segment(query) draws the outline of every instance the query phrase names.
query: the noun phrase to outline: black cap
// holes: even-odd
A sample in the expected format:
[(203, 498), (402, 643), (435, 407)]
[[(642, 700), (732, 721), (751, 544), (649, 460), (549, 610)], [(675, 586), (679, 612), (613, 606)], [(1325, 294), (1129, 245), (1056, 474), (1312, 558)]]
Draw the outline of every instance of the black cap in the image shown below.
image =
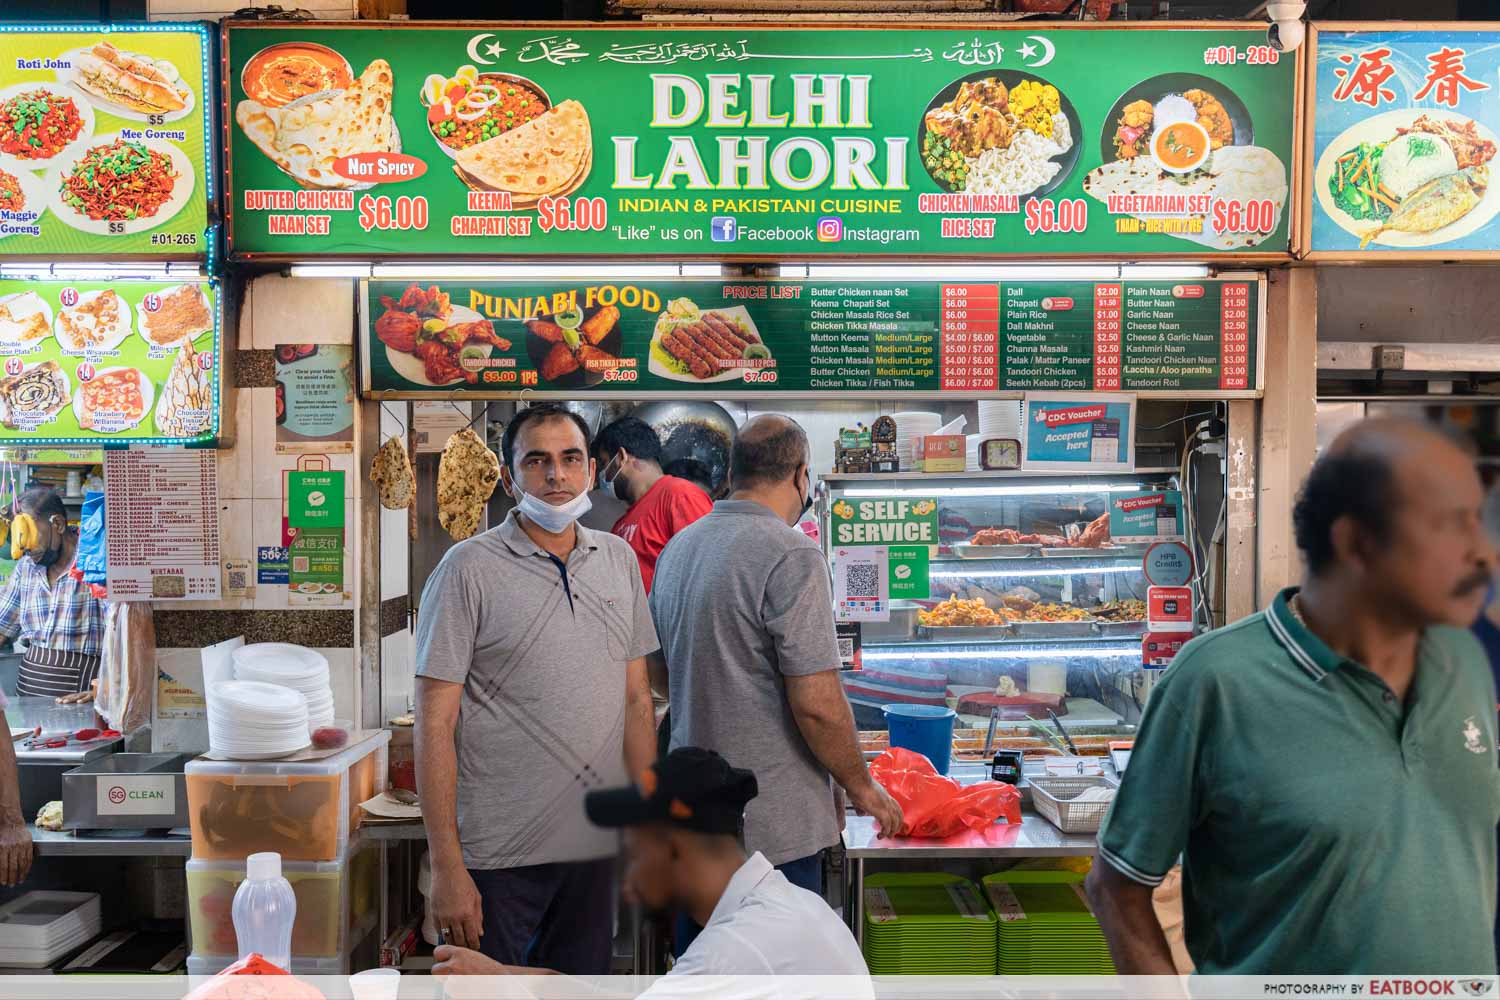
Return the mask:
[(656, 762), (636, 786), (592, 792), (586, 796), (585, 805), (589, 820), (600, 827), (615, 828), (663, 822), (705, 834), (738, 835), (745, 805), (759, 793), (754, 773), (732, 767), (718, 753), (694, 747), (682, 747)]

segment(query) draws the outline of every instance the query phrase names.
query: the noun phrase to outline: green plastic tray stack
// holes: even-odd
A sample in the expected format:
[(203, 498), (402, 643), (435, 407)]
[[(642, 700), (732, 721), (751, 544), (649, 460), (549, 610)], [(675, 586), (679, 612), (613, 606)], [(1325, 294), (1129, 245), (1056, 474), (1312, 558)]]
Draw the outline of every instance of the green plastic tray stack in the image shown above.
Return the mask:
[(974, 883), (959, 876), (940, 873), (878, 873), (865, 878), (863, 908), (865, 959), (873, 975), (994, 975), (996, 967), (997, 920)]
[(983, 878), (985, 897), (997, 916), (998, 973), (1002, 975), (1115, 975), (1115, 971), (1103, 933), (1082, 892), (1082, 875), (1065, 871), (1012, 870)]

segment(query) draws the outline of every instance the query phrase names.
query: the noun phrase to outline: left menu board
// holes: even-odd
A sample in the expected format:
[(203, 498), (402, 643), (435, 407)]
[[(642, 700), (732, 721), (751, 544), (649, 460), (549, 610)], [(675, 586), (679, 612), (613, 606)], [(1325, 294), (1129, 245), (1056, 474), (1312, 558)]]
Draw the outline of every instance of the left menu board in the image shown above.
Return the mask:
[(0, 29), (0, 259), (193, 259), (207, 254), (208, 208), (214, 194), (209, 147), (211, 101), (207, 97), (209, 37), (197, 26), (141, 26), (100, 30)]
[(191, 443), (212, 440), (218, 433), (218, 402), (220, 306), (217, 287), (202, 282), (42, 282), (11, 280), (0, 285), (0, 441), (34, 444)]

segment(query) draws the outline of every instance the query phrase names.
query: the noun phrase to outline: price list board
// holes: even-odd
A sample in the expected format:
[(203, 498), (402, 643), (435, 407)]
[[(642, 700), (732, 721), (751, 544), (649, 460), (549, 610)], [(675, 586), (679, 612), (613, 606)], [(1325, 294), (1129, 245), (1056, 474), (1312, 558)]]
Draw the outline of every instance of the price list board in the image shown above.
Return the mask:
[(998, 355), (1001, 312), (998, 287), (992, 284), (944, 285), (941, 289), (941, 388), (945, 391), (994, 392), (998, 387)]
[(1250, 337), (1255, 297), (1248, 282), (1135, 283), (1124, 284), (1120, 388), (1132, 391), (1242, 391), (1252, 387), (1254, 379), (1253, 358)]
[(1052, 390), (1085, 391), (1094, 389), (1095, 341), (1095, 285), (1088, 283), (1003, 283), (1002, 368), (1002, 388), (1009, 390)]
[[(361, 347), (364, 392), (382, 398), (580, 398), (783, 397), (979, 395), (1029, 391), (1152, 392), (1206, 395), (1255, 392), (1262, 321), (1259, 280), (1202, 279), (1187, 281), (876, 282), (702, 279), (619, 283), (368, 281)], [(433, 322), (448, 322), (452, 335), (430, 331)]]
[(212, 601), (220, 598), (219, 508), (217, 490), (217, 455), (212, 449), (149, 448), (134, 450), (111, 450), (105, 456), (105, 478), (108, 564), (107, 587), (111, 601)]

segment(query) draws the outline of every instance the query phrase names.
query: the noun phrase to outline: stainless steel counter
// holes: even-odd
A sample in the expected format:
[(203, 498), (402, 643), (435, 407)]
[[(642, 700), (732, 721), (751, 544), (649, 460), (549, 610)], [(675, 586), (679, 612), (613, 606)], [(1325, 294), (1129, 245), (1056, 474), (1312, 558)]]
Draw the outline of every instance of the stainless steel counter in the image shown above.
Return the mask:
[(1096, 852), (1095, 834), (1064, 834), (1042, 816), (1024, 811), (1022, 825), (995, 824), (982, 831), (969, 831), (949, 838), (939, 839), (894, 838), (883, 840), (877, 838), (873, 817), (849, 816), (844, 837), (846, 855), (852, 859), (872, 859), (901, 861), (958, 858), (1011, 858), (1089, 856)]
[(115, 836), (78, 836), (71, 832), (56, 832), (40, 830), (33, 827), (31, 831), (38, 854), (42, 856), (147, 857), (191, 857), (192, 843), (190, 838), (150, 836), (135, 837)]
[(1068, 857), (1093, 855), (1097, 851), (1095, 834), (1064, 834), (1043, 817), (1023, 810), (1021, 825), (995, 824), (983, 830), (973, 830), (945, 839), (894, 838), (883, 840), (876, 837), (875, 821), (869, 817), (852, 815), (848, 818), (843, 840), (848, 861), (845, 867), (845, 915), (858, 941), (863, 945), (864, 887), (867, 863), (876, 862), (882, 865), (910, 862), (923, 863), (974, 860), (1016, 860), (1033, 857)]

